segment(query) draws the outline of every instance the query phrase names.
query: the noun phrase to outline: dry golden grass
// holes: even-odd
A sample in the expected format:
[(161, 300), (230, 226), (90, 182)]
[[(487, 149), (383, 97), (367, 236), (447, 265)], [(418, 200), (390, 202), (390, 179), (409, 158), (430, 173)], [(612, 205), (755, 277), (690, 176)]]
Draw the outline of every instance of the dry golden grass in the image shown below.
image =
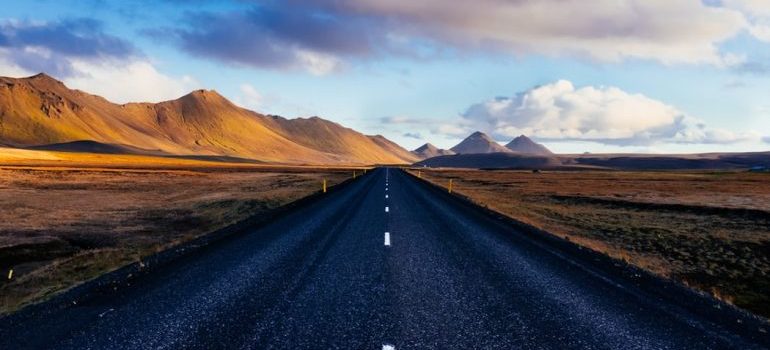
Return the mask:
[[(157, 158), (145, 164), (137, 163), (135, 156), (78, 155), (77, 164), (66, 160), (56, 164), (28, 162), (20, 166), (10, 166), (0, 163), (0, 272), (0, 312), (7, 312), (27, 303), (39, 300), (167, 247), (196, 237), (319, 191), (324, 177), (332, 186), (352, 176), (352, 169), (281, 168)], [(13, 279), (8, 281), (6, 277), (9, 268), (15, 269)], [(64, 157), (76, 157), (65, 153)]]
[(641, 267), (658, 274), (673, 278), (764, 316), (770, 316), (770, 236), (770, 174), (738, 172), (608, 172), (594, 171), (536, 173), (520, 171), (435, 170), (420, 169), (422, 177), (445, 187), (452, 178), (454, 190), (494, 210), (548, 231), (577, 243)]

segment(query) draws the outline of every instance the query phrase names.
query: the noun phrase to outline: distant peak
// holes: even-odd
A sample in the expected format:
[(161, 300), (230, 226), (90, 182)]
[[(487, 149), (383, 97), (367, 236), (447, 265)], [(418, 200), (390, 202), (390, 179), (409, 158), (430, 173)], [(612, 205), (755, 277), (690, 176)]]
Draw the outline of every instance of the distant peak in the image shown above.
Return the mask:
[(193, 91), (182, 97), (183, 98), (190, 98), (198, 100), (227, 100), (222, 96), (217, 91), (213, 90), (198, 89)]
[(62, 84), (61, 81), (58, 80), (45, 73), (42, 72), (35, 75), (25, 78), (27, 80), (41, 81), (52, 82)]
[(499, 144), (488, 135), (480, 131), (476, 131), (470, 135), (458, 144), (451, 148), (451, 150), (457, 153), (483, 153), (504, 152), (508, 152), (509, 150)]
[(428, 150), (435, 150), (439, 149), (430, 143), (425, 143), (425, 144), (421, 146), (414, 150), (416, 152), (420, 152)]
[(45, 73), (42, 72), (35, 75), (29, 77), (29, 79), (48, 79), (55, 80), (50, 76)]
[(214, 90), (199, 89), (191, 92), (190, 95), (199, 96), (221, 96), (219, 93)]
[(525, 135), (520, 135), (509, 142), (506, 146), (509, 149), (516, 152), (527, 154), (549, 155), (553, 153), (545, 147), (545, 146), (535, 142)]
[(488, 135), (486, 133), (479, 131), (477, 131), (468, 136), (469, 139), (482, 139), (490, 141), (492, 141), (492, 138)]
[(521, 135), (519, 136), (514, 138), (511, 142), (513, 144), (521, 144), (528, 143), (535, 144), (535, 142), (525, 135)]

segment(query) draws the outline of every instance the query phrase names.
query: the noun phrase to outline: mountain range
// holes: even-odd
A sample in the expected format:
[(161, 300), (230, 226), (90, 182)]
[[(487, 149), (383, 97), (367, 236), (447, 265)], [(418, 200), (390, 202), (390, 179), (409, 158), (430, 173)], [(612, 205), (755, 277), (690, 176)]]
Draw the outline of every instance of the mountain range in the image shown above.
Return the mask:
[(156, 103), (138, 103), (116, 104), (98, 96), (67, 88), (63, 83), (45, 74), (39, 74), (28, 78), (12, 78), (0, 77), (0, 145), (15, 147), (51, 149), (76, 147), (80, 151), (107, 149), (115, 152), (142, 153), (166, 155), (204, 155), (246, 158), (267, 162), (299, 164), (374, 164), (378, 163), (407, 164), (419, 158), (381, 135), (370, 136), (317, 117), (290, 119), (257, 113), (237, 106), (213, 90), (197, 90), (175, 100)]
[(45, 74), (40, 74), (27, 78), (0, 78), (0, 146), (56, 151), (115, 154), (140, 154), (158, 156), (187, 156), (218, 160), (238, 161), (242, 159), (269, 163), (292, 164), (415, 164), (421, 166), (489, 168), (552, 169), (594, 168), (611, 169), (698, 169), (769, 168), (770, 153), (719, 153), (688, 155), (611, 155), (555, 155), (544, 146), (521, 134), (503, 146), (482, 132), (475, 132), (447, 151), (428, 143), (410, 152), (380, 135), (366, 135), (336, 123), (317, 117), (289, 119), (278, 116), (262, 114), (237, 106), (213, 90), (197, 90), (177, 99), (158, 103), (138, 103), (116, 104), (98, 96), (67, 88), (63, 83)]
[(448, 151), (444, 150), (440, 150), (429, 144), (427, 144), (413, 151), (416, 155), (420, 155), (424, 154), (432, 156), (437, 156), (453, 154), (477, 154), (500, 153), (516, 153), (524, 155), (528, 155), (549, 156), (554, 154), (543, 145), (533, 141), (525, 135), (521, 135), (515, 138), (503, 147), (486, 134), (477, 130)]

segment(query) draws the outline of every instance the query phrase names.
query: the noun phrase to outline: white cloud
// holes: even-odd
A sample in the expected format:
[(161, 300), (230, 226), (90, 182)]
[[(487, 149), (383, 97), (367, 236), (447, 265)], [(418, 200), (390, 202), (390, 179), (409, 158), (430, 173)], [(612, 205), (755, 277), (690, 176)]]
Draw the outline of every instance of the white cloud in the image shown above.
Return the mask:
[(450, 137), (461, 138), (467, 137), (473, 130), (472, 128), (468, 126), (463, 123), (459, 123), (455, 124), (442, 124), (435, 127), (431, 130), (431, 133), (442, 135), (445, 135)]
[(375, 0), (344, 0), (335, 4), (343, 3), (351, 11), (388, 18), (398, 33), (421, 36), (448, 43), (460, 48), (490, 48), (520, 54), (570, 55), (574, 54), (604, 61), (618, 61), (628, 58), (652, 59), (665, 63), (704, 63), (721, 65), (724, 58), (717, 45), (746, 28), (746, 19), (740, 11), (730, 7), (708, 6), (700, 0), (593, 0), (589, 2), (581, 0), (552, 0), (530, 1), (480, 0), (454, 1), (449, 5), (443, 0), (426, 0), (422, 1), (404, 0), (385, 1)]
[(295, 54), (297, 62), (301, 68), (316, 76), (320, 76), (328, 74), (341, 68), (341, 64), (338, 58), (331, 55), (305, 50), (297, 50)]
[(388, 116), (380, 118), (380, 123), (385, 124), (421, 124), (425, 123), (425, 120), (402, 115), (395, 115), (393, 116)]
[(30, 76), (42, 72), (61, 80), (69, 87), (100, 95), (114, 102), (155, 102), (177, 98), (200, 85), (190, 76), (172, 77), (159, 72), (149, 58), (135, 48), (130, 42), (104, 32), (102, 23), (93, 19), (81, 19), (54, 21), (34, 21), (0, 20), (0, 75), (16, 77)]
[(239, 88), (241, 94), (237, 96), (234, 101), (237, 105), (243, 108), (249, 109), (253, 111), (257, 111), (263, 107), (264, 98), (252, 85), (248, 84), (241, 84)]
[(78, 73), (63, 80), (71, 88), (75, 88), (102, 96), (111, 101), (119, 103), (134, 102), (157, 102), (177, 98), (201, 86), (199, 83), (189, 75), (178, 78), (171, 77), (161, 73), (149, 62), (141, 60), (137, 60), (125, 62), (97, 62), (74, 60), (71, 65)]
[[(140, 102), (157, 102), (177, 98), (201, 86), (195, 79), (189, 76), (184, 76), (177, 78), (160, 73), (150, 62), (138, 59), (125, 61), (119, 60), (109, 60), (100, 62), (95, 60), (69, 59), (67, 63), (72, 73), (61, 79), (69, 88), (78, 89), (101, 96), (115, 103)], [(24, 77), (36, 74), (41, 72), (31, 71), (20, 67), (3, 55), (4, 51), (0, 50), (0, 75), (14, 77)]]
[(744, 14), (747, 20), (747, 29), (750, 34), (759, 40), (766, 42), (770, 42), (770, 1), (764, 0), (723, 0), (722, 5), (728, 8), (734, 9)]
[(8, 50), (0, 49), (0, 76), (18, 77), (31, 75), (30, 72), (14, 63), (12, 60), (8, 59)]
[(741, 11), (745, 13), (749, 16), (754, 18), (759, 17), (770, 17), (770, 2), (766, 0), (722, 0), (723, 6)]
[(502, 97), (472, 105), (463, 116), (465, 123), (470, 123), (474, 128), (490, 132), (500, 138), (509, 138), (524, 134), (547, 140), (590, 141), (618, 145), (650, 145), (658, 143), (677, 143), (724, 144), (756, 139), (756, 135), (735, 133), (727, 130), (710, 128), (698, 119), (688, 115), (674, 107), (640, 94), (632, 94), (615, 87), (588, 87), (577, 88), (569, 81), (561, 80), (519, 93), (512, 97)]

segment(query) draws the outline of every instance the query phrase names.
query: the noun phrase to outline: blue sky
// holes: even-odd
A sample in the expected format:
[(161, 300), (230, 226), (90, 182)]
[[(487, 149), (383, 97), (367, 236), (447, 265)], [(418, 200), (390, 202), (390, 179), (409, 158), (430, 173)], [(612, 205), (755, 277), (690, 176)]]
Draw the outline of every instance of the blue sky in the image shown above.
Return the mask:
[(23, 76), (45, 71), (73, 87), (105, 96), (114, 102), (155, 101), (176, 98), (195, 88), (215, 89), (239, 105), (261, 112), (291, 117), (320, 116), (369, 134), (382, 134), (411, 149), (429, 141), (440, 147), (450, 147), (474, 130), (485, 131), (502, 143), (519, 134), (527, 134), (558, 152), (657, 152), (758, 151), (770, 149), (770, 2), (762, 0), (682, 1), (599, 0), (588, 3), (576, 0), (510, 1), (497, 0), (419, 1), (394, 0), (238, 1), (1, 1), (0, 23), (0, 76)]

